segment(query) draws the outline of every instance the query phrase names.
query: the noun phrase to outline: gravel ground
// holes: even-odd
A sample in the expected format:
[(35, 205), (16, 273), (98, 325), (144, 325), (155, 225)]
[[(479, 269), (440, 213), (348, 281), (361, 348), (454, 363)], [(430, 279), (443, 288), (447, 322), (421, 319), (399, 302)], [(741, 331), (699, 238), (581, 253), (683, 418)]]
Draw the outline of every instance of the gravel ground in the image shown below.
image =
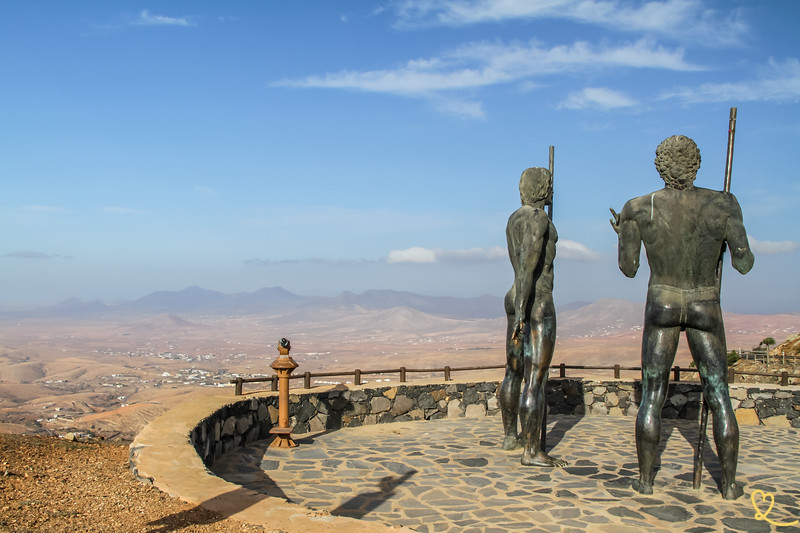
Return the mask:
[(128, 471), (128, 443), (99, 442), (87, 443), (75, 442), (57, 438), (0, 434), (0, 531), (27, 532), (221, 532), (266, 531), (258, 526), (250, 526), (172, 497), (136, 481)]

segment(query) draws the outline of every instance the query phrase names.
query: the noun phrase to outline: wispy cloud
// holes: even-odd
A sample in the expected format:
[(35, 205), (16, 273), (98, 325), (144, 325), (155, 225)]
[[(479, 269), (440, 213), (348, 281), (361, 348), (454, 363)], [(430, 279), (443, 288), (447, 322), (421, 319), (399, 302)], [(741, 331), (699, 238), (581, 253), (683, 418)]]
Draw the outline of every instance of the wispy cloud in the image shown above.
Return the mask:
[(152, 14), (149, 10), (144, 10), (140, 12), (138, 17), (132, 23), (133, 25), (150, 26), (193, 26), (194, 24), (190, 22), (188, 18), (184, 17), (172, 17), (161, 15)]
[(102, 209), (102, 211), (108, 213), (124, 215), (134, 215), (143, 214), (146, 212), (136, 209), (129, 208), (123, 207), (106, 207)]
[(621, 92), (606, 88), (586, 88), (581, 91), (577, 91), (570, 94), (558, 107), (569, 109), (579, 109), (594, 108), (604, 110), (609, 110), (637, 106), (639, 103)]
[(278, 265), (289, 265), (312, 264), (332, 266), (349, 266), (370, 263), (375, 263), (378, 261), (363, 259), (337, 259), (315, 258), (289, 259), (250, 258), (252, 259), (246, 259), (242, 262), (248, 267), (259, 268)]
[(786, 102), (795, 102), (800, 101), (800, 61), (794, 57), (781, 62), (771, 58), (766, 66), (756, 70), (757, 78), (735, 82), (721, 83), (709, 83), (703, 84), (696, 88), (679, 88), (661, 95), (661, 99), (675, 98), (689, 103), (722, 102), (734, 101), (741, 102), (757, 101)]
[(800, 242), (790, 241), (770, 242), (772, 241), (761, 241), (748, 234), (748, 240), (752, 250), (757, 254), (769, 255), (788, 254), (800, 249)]
[(25, 211), (41, 213), (66, 213), (70, 211), (66, 208), (54, 206), (36, 205), (30, 205), (23, 208)]
[(195, 195), (203, 197), (208, 197), (215, 196), (217, 192), (214, 188), (207, 186), (201, 185), (197, 185), (192, 188)]
[(485, 23), (494, 23), (512, 20), (549, 19), (569, 20), (578, 23), (596, 25), (625, 32), (658, 35), (684, 41), (699, 42), (714, 46), (738, 45), (749, 30), (740, 9), (720, 10), (709, 9), (703, 0), (669, 0), (638, 2), (631, 2), (620, 0), (468, 0), (457, 1), (447, 0), (407, 0), (396, 4), (396, 14), (399, 27), (461, 26)]
[[(447, 262), (466, 262), (487, 261), (508, 260), (508, 251), (503, 247), (497, 246), (489, 248), (453, 249), (445, 249), (417, 247), (391, 251), (386, 258), (386, 263), (412, 263), (423, 264)], [(557, 258), (561, 259), (585, 261), (595, 261), (603, 258), (602, 254), (593, 251), (584, 245), (575, 241), (561, 239), (558, 243), (557, 250)]]
[(60, 257), (59, 255), (53, 254), (46, 254), (46, 253), (28, 250), (19, 250), (21, 251), (10, 252), (12, 253), (3, 254), (3, 257), (21, 259), (51, 259)]
[(502, 247), (461, 249), (429, 249), (421, 247), (413, 247), (403, 250), (395, 250), (390, 252), (386, 259), (386, 263), (414, 263), (461, 262), (492, 261), (507, 257), (507, 251)]
[(347, 89), (411, 96), (427, 96), (438, 92), (478, 88), (504, 83), (528, 81), (528, 78), (569, 72), (595, 71), (610, 68), (647, 68), (686, 71), (702, 70), (702, 67), (687, 62), (681, 49), (670, 50), (646, 40), (614, 46), (610, 45), (595, 46), (585, 42), (577, 42), (568, 46), (545, 47), (535, 40), (525, 43), (512, 44), (481, 42), (468, 44), (440, 56), (413, 60), (393, 69), (362, 71), (343, 71), (298, 79), (287, 79), (275, 82), (274, 86)]

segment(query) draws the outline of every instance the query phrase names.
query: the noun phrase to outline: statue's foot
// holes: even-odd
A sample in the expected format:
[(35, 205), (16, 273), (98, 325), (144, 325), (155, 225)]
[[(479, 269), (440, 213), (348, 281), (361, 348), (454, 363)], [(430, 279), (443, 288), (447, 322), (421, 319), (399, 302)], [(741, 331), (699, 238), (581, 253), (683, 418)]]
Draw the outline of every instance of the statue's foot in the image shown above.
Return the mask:
[(722, 495), (724, 499), (729, 500), (734, 500), (740, 498), (744, 493), (743, 488), (734, 482), (728, 485), (723, 483), (722, 490)]
[(522, 447), (522, 443), (521, 439), (517, 436), (507, 435), (503, 442), (502, 449), (506, 451), (516, 450)]
[(647, 482), (641, 479), (632, 481), (632, 488), (641, 494), (648, 495), (653, 495), (653, 489), (652, 482)]
[(567, 461), (554, 458), (539, 450), (536, 454), (532, 455), (528, 453), (523, 453), (521, 460), (521, 464), (527, 466), (549, 467), (553, 467), (555, 468), (567, 466)]

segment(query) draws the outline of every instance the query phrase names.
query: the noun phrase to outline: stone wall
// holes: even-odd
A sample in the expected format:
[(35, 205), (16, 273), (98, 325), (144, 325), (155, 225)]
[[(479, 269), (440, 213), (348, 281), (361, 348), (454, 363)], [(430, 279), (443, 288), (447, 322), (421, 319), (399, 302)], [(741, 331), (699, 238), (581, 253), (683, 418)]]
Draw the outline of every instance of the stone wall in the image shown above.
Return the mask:
[[(450, 417), (478, 417), (498, 414), (497, 382), (458, 383), (448, 382), (432, 384), (407, 384), (374, 388), (337, 386), (331, 389), (297, 391), (290, 395), (290, 424), (298, 434), (374, 424), (416, 420), (429, 420)], [(269, 430), (278, 422), (277, 393), (237, 401), (210, 415), (191, 431), (190, 440), (205, 464), (211, 466), (215, 459), (233, 448), (270, 437)], [(547, 384), (547, 397), (550, 413), (586, 416), (636, 416), (642, 387), (639, 381), (612, 381), (554, 378)], [(731, 389), (732, 401), (739, 423), (800, 427), (800, 387), (782, 387), (734, 385)], [(689, 381), (669, 384), (668, 396), (661, 415), (666, 418), (698, 419), (701, 406), (700, 384)]]

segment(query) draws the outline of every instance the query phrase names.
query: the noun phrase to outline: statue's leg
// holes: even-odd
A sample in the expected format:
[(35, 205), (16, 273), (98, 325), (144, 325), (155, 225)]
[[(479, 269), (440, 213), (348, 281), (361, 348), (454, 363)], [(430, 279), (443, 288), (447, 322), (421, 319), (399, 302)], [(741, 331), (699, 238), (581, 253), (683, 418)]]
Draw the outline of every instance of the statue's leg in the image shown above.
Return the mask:
[(504, 450), (513, 450), (522, 446), (518, 435), (517, 424), (520, 401), (520, 393), (523, 376), (523, 339), (511, 340), (514, 324), (513, 289), (507, 294), (505, 304), (508, 322), (506, 338), (506, 351), (507, 359), (504, 378), (499, 391), (499, 400), (504, 430), (504, 440), (502, 446)]
[(649, 312), (646, 316), (642, 342), (642, 395), (637, 417), (635, 431), (637, 452), (640, 474), (638, 482), (634, 482), (634, 488), (643, 494), (652, 494), (655, 474), (654, 466), (657, 459), (661, 430), (661, 411), (667, 395), (669, 371), (675, 355), (680, 333), (680, 327), (667, 327), (659, 326), (649, 320)]
[(549, 368), (552, 360), (555, 341), (556, 327), (555, 312), (551, 301), (544, 304), (538, 313), (532, 313), (529, 348), (525, 352), (525, 377), (526, 383), (521, 402), (520, 412), (523, 446), (522, 464), (533, 466), (559, 467), (567, 465), (566, 461), (552, 458), (540, 447), (544, 411), (546, 407), (546, 386)]
[(687, 328), (687, 339), (693, 358), (702, 378), (704, 395), (712, 415), (714, 439), (722, 470), (721, 490), (723, 498), (731, 500), (740, 497), (743, 493), (743, 489), (737, 485), (735, 479), (738, 462), (739, 438), (739, 429), (731, 403), (727, 381), (727, 353), (721, 310), (717, 304), (711, 305), (698, 304), (690, 309), (702, 313), (693, 323), (704, 329)]

